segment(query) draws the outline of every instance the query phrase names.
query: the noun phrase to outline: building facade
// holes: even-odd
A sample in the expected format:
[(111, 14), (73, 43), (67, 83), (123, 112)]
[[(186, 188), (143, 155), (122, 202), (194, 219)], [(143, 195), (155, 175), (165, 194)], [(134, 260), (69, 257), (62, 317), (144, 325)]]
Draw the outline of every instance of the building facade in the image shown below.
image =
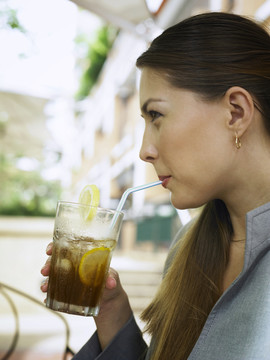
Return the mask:
[[(94, 183), (99, 186), (101, 195), (101, 206), (115, 208), (123, 192), (128, 188), (157, 180), (157, 177), (151, 165), (143, 163), (139, 158), (139, 152), (144, 128), (144, 124), (140, 114), (138, 94), (139, 72), (135, 67), (136, 58), (147, 48), (149, 41), (166, 27), (188, 16), (207, 11), (226, 11), (248, 16), (265, 23), (269, 23), (270, 15), (270, 0), (251, 0), (187, 1), (188, 6), (182, 6), (182, 10), (178, 13), (171, 8), (175, 2), (167, 0), (156, 14), (140, 25), (137, 34), (126, 29), (121, 29), (94, 90), (85, 102), (85, 107), (78, 120), (81, 130), (81, 165), (73, 179), (73, 191), (76, 196), (84, 185), (88, 183)], [(166, 218), (167, 236), (165, 231), (164, 237), (159, 238), (159, 243), (169, 243), (170, 239), (178, 225), (186, 223), (197, 212), (192, 210), (176, 211), (170, 204), (170, 193), (159, 186), (148, 190), (135, 193), (127, 199), (126, 208), (125, 237), (130, 237), (134, 240), (128, 242), (130, 247), (141, 241), (147, 241), (147, 233), (151, 233), (148, 227), (155, 226)], [(148, 240), (155, 241), (157, 234), (162, 234), (154, 228)], [(156, 221), (159, 216), (161, 221)]]

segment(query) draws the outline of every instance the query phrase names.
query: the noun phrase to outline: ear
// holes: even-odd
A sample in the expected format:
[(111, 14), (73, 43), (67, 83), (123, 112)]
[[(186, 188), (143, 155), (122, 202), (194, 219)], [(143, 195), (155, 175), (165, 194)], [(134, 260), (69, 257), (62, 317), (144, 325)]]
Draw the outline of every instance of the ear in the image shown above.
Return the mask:
[(230, 114), (228, 120), (227, 125), (235, 134), (236, 132), (240, 138), (248, 128), (252, 121), (254, 112), (254, 104), (253, 99), (249, 92), (244, 89), (240, 87), (235, 86), (228, 89), (225, 95), (226, 102), (229, 108)]

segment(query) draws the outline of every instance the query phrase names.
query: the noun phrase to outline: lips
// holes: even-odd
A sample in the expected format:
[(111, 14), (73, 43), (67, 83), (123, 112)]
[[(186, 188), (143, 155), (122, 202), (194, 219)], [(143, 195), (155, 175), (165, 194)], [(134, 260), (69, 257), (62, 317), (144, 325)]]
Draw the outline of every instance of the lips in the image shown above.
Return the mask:
[(165, 188), (167, 188), (168, 183), (171, 177), (172, 176), (159, 176), (159, 180), (162, 181), (162, 186)]

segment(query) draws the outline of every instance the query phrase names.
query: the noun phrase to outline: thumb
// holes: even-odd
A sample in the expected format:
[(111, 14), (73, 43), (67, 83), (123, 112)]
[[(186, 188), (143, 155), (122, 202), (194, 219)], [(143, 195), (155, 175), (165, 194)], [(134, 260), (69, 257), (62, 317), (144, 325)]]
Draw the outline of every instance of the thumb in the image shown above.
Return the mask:
[(110, 290), (115, 289), (117, 285), (118, 278), (118, 274), (114, 269), (110, 268), (109, 271), (109, 272), (106, 282), (106, 288)]

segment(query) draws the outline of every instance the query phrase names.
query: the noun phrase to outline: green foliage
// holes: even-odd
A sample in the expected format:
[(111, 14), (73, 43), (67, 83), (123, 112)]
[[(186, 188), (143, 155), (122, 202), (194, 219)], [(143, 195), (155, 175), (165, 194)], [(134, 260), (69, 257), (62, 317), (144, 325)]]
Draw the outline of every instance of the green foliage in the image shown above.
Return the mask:
[(56, 203), (60, 196), (60, 185), (58, 182), (46, 181), (43, 179), (38, 171), (24, 171), (16, 168), (16, 158), (8, 159), (3, 153), (0, 157), (1, 186), (0, 191), (0, 215), (40, 216), (55, 216), (55, 211)]
[[(76, 95), (76, 99), (80, 100), (88, 96), (91, 90), (97, 81), (105, 61), (115, 39), (117, 33), (115, 28), (108, 26), (102, 26), (97, 33), (97, 37), (93, 43), (87, 43), (88, 49), (87, 55), (84, 61), (84, 70), (82, 75), (80, 81), (79, 89)], [(82, 36), (77, 38), (77, 43), (87, 42), (86, 38)]]
[(11, 9), (8, 11), (8, 15), (7, 24), (13, 29), (17, 29), (21, 31), (21, 32), (25, 32), (24, 28), (23, 28), (19, 22), (19, 21), (17, 17), (17, 11), (13, 9)]
[(25, 33), (25, 29), (24, 28), (20, 23), (17, 16), (17, 10), (9, 8), (3, 11), (0, 11), (0, 19), (2, 23), (2, 26), (5, 27), (18, 30), (23, 33)]

